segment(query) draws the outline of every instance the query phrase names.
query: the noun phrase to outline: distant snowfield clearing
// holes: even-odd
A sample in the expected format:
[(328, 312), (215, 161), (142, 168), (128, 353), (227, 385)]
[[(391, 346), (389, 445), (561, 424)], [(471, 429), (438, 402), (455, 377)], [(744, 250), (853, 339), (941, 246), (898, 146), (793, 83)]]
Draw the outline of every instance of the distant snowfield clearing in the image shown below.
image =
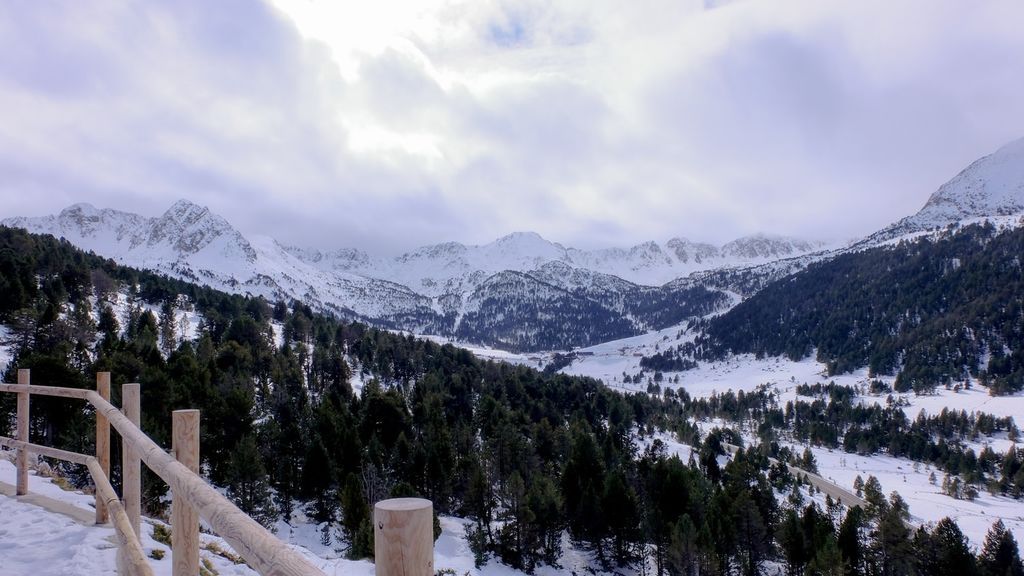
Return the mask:
[[(0, 344), (0, 374), (6, 371), (9, 363), (13, 360), (12, 347)], [(6, 341), (9, 337), (10, 331), (4, 326), (0, 325), (0, 342)]]
[[(861, 456), (840, 451), (811, 447), (821, 475), (839, 485), (852, 490), (855, 478), (859, 475), (866, 481), (869, 475), (877, 477), (887, 498), (893, 490), (898, 492), (908, 504), (912, 519), (917, 523), (925, 522), (934, 523), (947, 516), (955, 520), (974, 548), (979, 550), (984, 541), (986, 532), (997, 519), (1001, 519), (1019, 543), (1024, 541), (1024, 503), (1007, 497), (991, 495), (982, 489), (975, 501), (957, 500), (940, 492), (944, 472), (924, 465), (907, 459), (890, 457), (885, 455)], [(932, 485), (928, 477), (934, 471), (937, 484)], [(804, 446), (792, 445), (802, 451)]]

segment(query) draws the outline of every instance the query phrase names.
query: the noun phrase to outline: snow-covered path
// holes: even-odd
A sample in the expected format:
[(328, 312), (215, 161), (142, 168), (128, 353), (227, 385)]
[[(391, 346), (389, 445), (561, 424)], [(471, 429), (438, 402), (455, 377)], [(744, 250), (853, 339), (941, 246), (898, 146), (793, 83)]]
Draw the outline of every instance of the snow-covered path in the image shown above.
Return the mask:
[(90, 575), (116, 574), (116, 548), (114, 542), (114, 530), (108, 526), (85, 525), (68, 516), (53, 513), (28, 501), (2, 495), (0, 499), (0, 573), (7, 576)]

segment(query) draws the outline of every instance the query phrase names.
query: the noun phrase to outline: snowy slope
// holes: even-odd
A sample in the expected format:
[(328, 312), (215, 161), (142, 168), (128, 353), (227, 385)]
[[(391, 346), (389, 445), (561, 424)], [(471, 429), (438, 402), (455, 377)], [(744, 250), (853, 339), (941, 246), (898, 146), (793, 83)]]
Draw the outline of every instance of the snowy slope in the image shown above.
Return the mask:
[[(814, 453), (820, 475), (851, 491), (856, 477), (874, 475), (880, 480), (884, 493), (899, 492), (909, 504), (915, 523), (936, 522), (946, 516), (954, 518), (974, 546), (980, 546), (988, 529), (996, 519), (1001, 519), (1020, 542), (1024, 537), (1024, 502), (982, 491), (975, 501), (957, 500), (943, 493), (939, 486), (930, 482), (931, 467), (905, 458), (896, 458), (883, 454), (864, 456), (826, 448), (787, 442), (799, 454), (807, 446)], [(706, 397), (727, 392), (750, 392), (764, 386), (776, 394), (780, 405), (797, 398), (797, 384), (825, 382), (866, 390), (872, 380), (880, 379), (892, 385), (892, 377), (869, 377), (866, 369), (850, 374), (828, 376), (826, 366), (810, 358), (798, 362), (780, 358), (756, 358), (752, 355), (740, 355), (721, 362), (702, 363), (697, 369), (663, 375), (661, 387), (686, 391), (691, 397)], [(624, 382), (623, 374), (634, 375), (640, 372), (639, 357), (693, 339), (682, 326), (583, 349), (572, 364), (561, 372), (598, 378), (613, 388), (630, 391), (645, 391), (652, 373), (648, 371), (639, 382)], [(959, 391), (940, 389), (934, 394), (918, 396), (912, 393), (858, 396), (860, 402), (886, 405), (890, 397), (897, 401), (910, 419), (916, 418), (921, 411), (934, 415), (944, 408), (1024, 419), (1024, 393), (1006, 397), (991, 397), (980, 383), (974, 382), (971, 389)], [(977, 453), (985, 443), (998, 452), (1005, 452), (1012, 444), (1004, 433), (991, 437), (981, 436), (974, 448)], [(757, 427), (755, 423), (744, 434), (749, 443), (758, 443)], [(698, 423), (704, 430), (730, 424), (716, 420)], [(938, 471), (939, 484), (944, 473)]]
[(919, 212), (901, 220), (871, 236), (867, 239), (868, 243), (879, 243), (903, 236), (945, 227), (950, 224), (996, 218), (1005, 221), (1007, 216), (1024, 214), (1024, 138), (1003, 146), (995, 152), (976, 161), (934, 192)]

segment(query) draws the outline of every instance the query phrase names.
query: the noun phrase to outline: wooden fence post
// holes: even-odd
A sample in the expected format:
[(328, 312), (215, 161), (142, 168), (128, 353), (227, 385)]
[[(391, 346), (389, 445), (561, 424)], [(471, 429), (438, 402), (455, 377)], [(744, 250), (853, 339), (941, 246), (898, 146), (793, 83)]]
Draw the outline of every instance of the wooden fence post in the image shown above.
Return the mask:
[[(137, 537), (141, 537), (141, 461), (139, 455), (132, 450), (129, 442), (122, 442), (122, 496), (125, 510), (131, 525)], [(140, 404), (140, 383), (127, 383), (122, 385), (122, 411), (131, 423), (140, 428), (141, 413)]]
[[(199, 520), (198, 513), (189, 502), (185, 494), (172, 494), (172, 544), (173, 576), (194, 576), (199, 573)], [(199, 410), (177, 410), (172, 413), (172, 451), (177, 461), (195, 473), (199, 473), (199, 460), (200, 414)]]
[[(97, 411), (96, 416), (96, 458), (106, 477), (110, 478), (110, 426), (107, 418)], [(110, 372), (98, 372), (96, 379), (96, 391), (105, 400), (110, 401)], [(106, 503), (97, 496), (96, 503), (96, 524), (108, 523), (109, 517)]]
[[(20, 391), (17, 395), (17, 412), (16, 416), (17, 440), (29, 443), (30, 401), (30, 393)], [(28, 493), (28, 448), (18, 448), (16, 456), (16, 495), (24, 495)], [(27, 387), (30, 383), (30, 369), (18, 369), (18, 385)]]
[(434, 576), (433, 549), (433, 513), (431, 501), (417, 498), (400, 498), (381, 501), (376, 504), (374, 512), (375, 552), (375, 572), (377, 576)]

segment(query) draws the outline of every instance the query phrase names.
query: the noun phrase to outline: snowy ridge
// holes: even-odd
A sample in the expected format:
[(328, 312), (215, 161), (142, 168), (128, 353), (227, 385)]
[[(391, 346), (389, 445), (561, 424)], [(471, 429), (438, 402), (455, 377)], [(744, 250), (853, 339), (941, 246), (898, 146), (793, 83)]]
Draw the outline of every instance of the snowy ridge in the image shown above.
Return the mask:
[(372, 258), (357, 249), (328, 252), (298, 248), (287, 248), (289, 252), (300, 259), (327, 271), (342, 270), (401, 284), (428, 296), (436, 296), (462, 281), (506, 271), (530, 272), (556, 262), (587, 271), (616, 277), (638, 285), (657, 286), (698, 271), (730, 266), (746, 266), (811, 252), (820, 248), (822, 244), (791, 238), (761, 234), (734, 240), (721, 247), (674, 238), (664, 243), (648, 242), (628, 248), (612, 248), (586, 251), (551, 242), (532, 232), (516, 232), (481, 246), (469, 246), (454, 242), (426, 246), (393, 258)]
[(341, 271), (326, 272), (298, 258), (271, 238), (259, 236), (245, 237), (225, 220), (208, 209), (181, 199), (158, 218), (149, 218), (112, 209), (99, 210), (89, 204), (76, 204), (56, 215), (37, 218), (13, 218), (2, 221), (5, 225), (24, 228), (31, 232), (49, 234), (64, 238), (76, 245), (126, 265), (152, 270), (226, 291), (263, 296), (271, 300), (297, 298), (307, 300), (311, 305), (349, 317), (386, 318), (391, 315), (429, 309), (429, 300), (401, 286)]
[(159, 217), (152, 218), (78, 203), (51, 217), (6, 219), (2, 224), (62, 237), (76, 245), (129, 266), (148, 269), (229, 292), (262, 296), (270, 300), (301, 299), (315, 308), (346, 318), (366, 320), (385, 327), (460, 338), (491, 345), (564, 348), (595, 343), (595, 338), (614, 338), (643, 331), (661, 322), (650, 306), (667, 306), (691, 286), (664, 285), (667, 281), (699, 271), (761, 264), (814, 249), (818, 245), (789, 238), (760, 235), (737, 240), (719, 248), (676, 238), (662, 244), (647, 242), (628, 249), (582, 250), (567, 248), (529, 232), (513, 233), (478, 247), (449, 242), (423, 247), (393, 258), (375, 258), (355, 249), (324, 251), (286, 246), (267, 236), (245, 236), (207, 208), (180, 199)]
[(919, 212), (901, 220), (869, 237), (867, 243), (876, 244), (904, 236), (944, 227), (952, 224), (1018, 215), (1024, 213), (1024, 137), (1004, 146), (995, 152), (976, 161), (938, 189)]

